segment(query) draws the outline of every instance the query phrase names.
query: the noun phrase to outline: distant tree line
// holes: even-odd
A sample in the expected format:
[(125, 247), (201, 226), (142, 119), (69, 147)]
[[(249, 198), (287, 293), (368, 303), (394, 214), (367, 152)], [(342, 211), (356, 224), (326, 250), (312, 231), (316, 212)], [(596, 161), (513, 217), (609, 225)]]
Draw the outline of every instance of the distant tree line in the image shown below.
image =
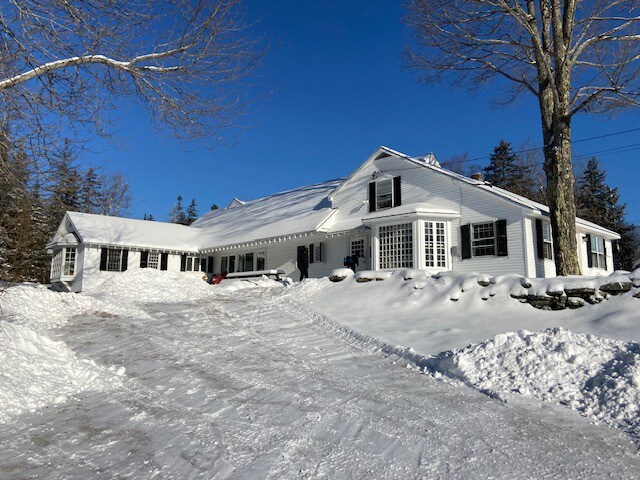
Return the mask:
[(104, 173), (95, 167), (83, 168), (78, 166), (78, 150), (70, 141), (64, 141), (53, 149), (46, 159), (30, 159), (22, 140), (15, 141), (11, 139), (7, 128), (0, 127), (0, 279), (7, 281), (28, 281), (47, 282), (49, 277), (50, 258), (45, 249), (46, 244), (52, 239), (66, 211), (111, 215), (122, 215), (129, 209), (131, 199), (128, 185), (121, 173)]
[[(172, 209), (169, 215), (169, 222), (184, 225), (191, 225), (198, 217), (197, 203), (194, 197), (188, 207), (185, 209), (182, 202), (184, 198), (180, 195), (178, 195), (177, 200)], [(145, 212), (144, 219), (147, 220), (155, 220), (152, 214), (147, 215)], [(210, 210), (216, 210), (219, 208), (215, 203), (211, 205)]]
[[(625, 216), (626, 205), (621, 203), (617, 187), (612, 189), (606, 182), (606, 173), (600, 166), (596, 157), (592, 157), (586, 165), (578, 166), (575, 173), (576, 181), (574, 191), (576, 203), (577, 216), (619, 233), (621, 237), (613, 251), (615, 269), (629, 270), (640, 255), (640, 234), (636, 226), (626, 221)], [(542, 159), (535, 148), (522, 148), (523, 154), (515, 153), (509, 141), (501, 140), (490, 155), (489, 164), (483, 168), (469, 164), (468, 155), (459, 155), (443, 163), (444, 167), (468, 176), (474, 173), (482, 173), (485, 181), (509, 191), (541, 203), (547, 203), (547, 196), (545, 177), (542, 171)]]

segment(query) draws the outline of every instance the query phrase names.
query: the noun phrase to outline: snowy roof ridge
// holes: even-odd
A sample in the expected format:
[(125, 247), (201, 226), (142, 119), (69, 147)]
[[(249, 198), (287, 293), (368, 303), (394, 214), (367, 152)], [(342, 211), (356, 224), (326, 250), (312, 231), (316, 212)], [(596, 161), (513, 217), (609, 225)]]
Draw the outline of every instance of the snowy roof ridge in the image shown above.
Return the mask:
[(344, 179), (336, 179), (283, 191), (249, 201), (229, 209), (209, 211), (190, 226), (202, 232), (204, 249), (217, 248), (235, 244), (241, 244), (274, 238), (316, 232), (335, 212), (327, 197)]
[(201, 232), (188, 226), (166, 222), (160, 222), (71, 211), (65, 213), (84, 244), (114, 245), (163, 250), (198, 251), (200, 246)]
[[(550, 210), (547, 205), (540, 203), (523, 196), (493, 185), (488, 182), (471, 178), (446, 169), (437, 164), (437, 166), (409, 156), (402, 154), (402, 157), (422, 167), (431, 169), (448, 176), (474, 186), (482, 190), (495, 195), (529, 209), (544, 216), (550, 216)], [(576, 216), (576, 222), (582, 226), (602, 232), (615, 237), (619, 238), (619, 234), (606, 228)]]

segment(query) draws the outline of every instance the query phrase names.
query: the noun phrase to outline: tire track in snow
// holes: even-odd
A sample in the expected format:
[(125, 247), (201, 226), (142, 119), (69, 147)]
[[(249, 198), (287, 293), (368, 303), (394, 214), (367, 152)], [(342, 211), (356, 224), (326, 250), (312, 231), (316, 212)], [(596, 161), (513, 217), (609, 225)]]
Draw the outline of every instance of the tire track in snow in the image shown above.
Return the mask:
[(86, 395), (51, 412), (21, 417), (9, 431), (0, 432), (0, 440), (15, 457), (0, 453), (0, 477), (78, 478), (127, 476), (137, 478), (473, 478), (481, 477), (536, 478), (572, 477), (593, 478), (633, 476), (640, 464), (633, 446), (614, 431), (590, 425), (576, 415), (551, 409), (533, 412), (500, 404), (468, 388), (441, 382), (403, 367), (404, 362), (379, 350), (375, 340), (357, 337), (334, 323), (281, 298), (279, 292), (256, 289), (221, 295), (209, 304), (144, 305), (151, 318), (74, 318), (59, 334), (78, 354), (109, 365), (127, 367), (123, 389), (108, 395)]

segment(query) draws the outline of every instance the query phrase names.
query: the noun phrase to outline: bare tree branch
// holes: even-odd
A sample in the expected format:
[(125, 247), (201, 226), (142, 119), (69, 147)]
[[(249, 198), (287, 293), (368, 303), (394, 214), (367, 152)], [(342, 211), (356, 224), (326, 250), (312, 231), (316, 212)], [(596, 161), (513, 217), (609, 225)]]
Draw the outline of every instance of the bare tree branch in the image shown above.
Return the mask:
[(547, 187), (556, 252), (556, 267), (559, 274), (579, 274), (575, 237), (575, 204), (573, 198), (573, 174), (571, 166), (571, 117), (580, 112), (608, 113), (618, 108), (640, 105), (640, 4), (635, 0), (407, 0), (407, 21), (414, 35), (414, 42), (405, 55), (406, 63), (415, 69), (423, 81), (449, 80), (455, 85), (476, 88), (496, 79), (502, 88), (503, 103), (511, 102), (524, 91), (537, 96), (540, 113), (547, 180)]
[(238, 0), (169, 0), (162, 2), (151, 0), (9, 0), (0, 12), (0, 99), (4, 120), (13, 124), (16, 135), (28, 135), (32, 150), (43, 156), (51, 139), (49, 131), (75, 130), (80, 138), (89, 135), (111, 136), (115, 125), (113, 115), (120, 107), (122, 97), (133, 97), (149, 110), (158, 127), (166, 128), (179, 139), (206, 139), (211, 147), (217, 144), (222, 130), (233, 124), (249, 98), (240, 82), (250, 74), (261, 54), (244, 23)]

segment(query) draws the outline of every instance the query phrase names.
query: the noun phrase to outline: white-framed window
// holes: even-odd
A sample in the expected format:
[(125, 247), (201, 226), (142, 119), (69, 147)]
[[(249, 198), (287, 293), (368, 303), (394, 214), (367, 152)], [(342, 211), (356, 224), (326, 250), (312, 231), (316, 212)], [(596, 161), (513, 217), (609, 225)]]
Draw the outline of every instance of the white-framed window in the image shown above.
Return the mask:
[(355, 238), (350, 240), (350, 256), (356, 255), (359, 259), (365, 257), (365, 240), (364, 236), (359, 238)]
[(256, 253), (256, 270), (260, 271), (262, 270), (266, 270), (266, 251), (260, 251)]
[(107, 254), (106, 271), (115, 271), (119, 272), (122, 271), (122, 264), (123, 250), (111, 249), (107, 249)]
[(376, 210), (379, 210), (393, 207), (393, 179), (384, 179), (376, 182)]
[(254, 255), (253, 251), (248, 253), (238, 255), (238, 272), (246, 272), (254, 270)]
[(147, 262), (147, 268), (152, 268), (157, 269), (159, 268), (159, 264), (160, 254), (157, 252), (150, 252), (148, 253)]
[(379, 264), (381, 269), (408, 268), (413, 268), (413, 227), (412, 223), (406, 223), (397, 225), (381, 226), (379, 229)]
[(435, 222), (425, 221), (425, 267), (446, 267), (446, 237), (445, 222)]
[(590, 244), (591, 266), (594, 268), (599, 268), (606, 269), (606, 263), (605, 242), (604, 238), (590, 234), (589, 238)]
[(551, 228), (551, 224), (546, 222), (542, 222), (543, 258), (546, 259), (553, 259), (553, 249)]
[(62, 276), (71, 276), (75, 275), (76, 265), (76, 247), (68, 247), (64, 249), (64, 262), (62, 268)]
[(62, 270), (63, 248), (55, 252), (52, 259), (51, 271), (50, 278), (59, 278)]
[(491, 222), (486, 223), (478, 223), (472, 225), (472, 252), (473, 256), (480, 256), (495, 255), (496, 253), (495, 223)]

